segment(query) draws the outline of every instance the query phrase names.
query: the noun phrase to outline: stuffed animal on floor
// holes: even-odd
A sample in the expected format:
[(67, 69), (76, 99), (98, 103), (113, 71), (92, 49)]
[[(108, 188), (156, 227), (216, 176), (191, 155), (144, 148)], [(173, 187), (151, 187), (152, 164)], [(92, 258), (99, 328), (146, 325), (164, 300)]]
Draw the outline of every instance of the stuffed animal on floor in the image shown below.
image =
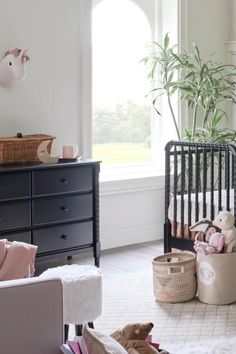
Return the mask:
[(212, 231), (214, 230), (209, 229), (209, 235), (207, 232), (206, 239), (207, 242), (197, 241), (195, 241), (194, 246), (195, 251), (206, 255), (216, 253), (220, 253), (224, 249), (225, 237), (222, 233), (216, 232)]
[(120, 343), (127, 351), (130, 354), (168, 354), (168, 352), (163, 350), (159, 350), (155, 349), (152, 345), (147, 342), (146, 339), (148, 335), (151, 331), (153, 327), (153, 323), (135, 323), (126, 325), (123, 329), (115, 331), (111, 335), (114, 339)]
[(213, 225), (221, 229), (221, 233), (225, 236), (225, 248), (224, 246), (225, 252), (229, 253), (233, 251), (233, 247), (236, 246), (236, 229), (234, 225), (235, 220), (233, 214), (228, 211), (220, 211), (218, 215), (213, 222)]

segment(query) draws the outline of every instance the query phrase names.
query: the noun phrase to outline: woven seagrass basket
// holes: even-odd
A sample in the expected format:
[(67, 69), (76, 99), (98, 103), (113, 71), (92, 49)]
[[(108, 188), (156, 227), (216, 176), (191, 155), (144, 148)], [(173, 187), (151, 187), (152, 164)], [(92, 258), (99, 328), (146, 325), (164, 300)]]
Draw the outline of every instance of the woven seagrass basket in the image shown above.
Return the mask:
[(162, 302), (177, 303), (188, 301), (192, 299), (196, 296), (197, 287), (196, 274), (196, 257), (195, 253), (186, 251), (184, 252), (173, 253), (169, 253), (156, 257), (153, 261), (153, 279), (154, 295), (157, 300)]
[(8, 137), (0, 138), (0, 164), (11, 164), (32, 163), (36, 163), (40, 162), (37, 155), (37, 149), (39, 145), (42, 141), (48, 140), (52, 141), (48, 145), (48, 151), (50, 154), (52, 144), (54, 137), (50, 135), (40, 134), (35, 134), (33, 135), (27, 135), (20, 137)]

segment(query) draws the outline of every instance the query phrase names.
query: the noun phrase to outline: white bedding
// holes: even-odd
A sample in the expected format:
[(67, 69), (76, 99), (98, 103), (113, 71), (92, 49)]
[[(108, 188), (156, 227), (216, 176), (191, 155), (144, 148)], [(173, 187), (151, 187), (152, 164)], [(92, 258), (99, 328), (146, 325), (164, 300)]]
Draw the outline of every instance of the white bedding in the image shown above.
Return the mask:
[[(191, 224), (195, 223), (195, 203), (196, 197), (195, 193), (191, 193)], [(184, 194), (184, 224), (188, 224), (188, 194)], [(199, 220), (203, 219), (203, 193), (198, 193), (199, 216)], [(168, 212), (168, 216), (169, 220), (174, 221), (174, 198), (172, 195), (170, 202)], [(176, 221), (181, 224), (181, 195), (177, 195), (177, 214)], [(211, 219), (210, 210), (211, 193), (207, 191), (206, 196), (206, 211), (207, 213), (206, 218)], [(226, 190), (222, 190), (221, 197), (222, 210), (226, 210)], [(218, 213), (218, 191), (214, 191), (214, 201), (215, 217)], [(234, 191), (232, 188), (230, 191), (230, 211), (233, 212), (234, 202)]]

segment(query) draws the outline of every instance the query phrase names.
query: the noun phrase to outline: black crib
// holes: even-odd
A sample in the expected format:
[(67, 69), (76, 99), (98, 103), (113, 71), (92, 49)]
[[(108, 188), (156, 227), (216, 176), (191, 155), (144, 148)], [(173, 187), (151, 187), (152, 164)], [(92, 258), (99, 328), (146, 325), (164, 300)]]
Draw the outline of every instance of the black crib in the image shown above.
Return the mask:
[(227, 144), (213, 144), (169, 141), (165, 148), (165, 212), (164, 235), (164, 252), (170, 252), (172, 247), (183, 250), (193, 250), (194, 236), (189, 229), (192, 224), (203, 218), (208, 218), (213, 220), (220, 210), (229, 210), (233, 212), (236, 220), (236, 177), (236, 159), (236, 146)]

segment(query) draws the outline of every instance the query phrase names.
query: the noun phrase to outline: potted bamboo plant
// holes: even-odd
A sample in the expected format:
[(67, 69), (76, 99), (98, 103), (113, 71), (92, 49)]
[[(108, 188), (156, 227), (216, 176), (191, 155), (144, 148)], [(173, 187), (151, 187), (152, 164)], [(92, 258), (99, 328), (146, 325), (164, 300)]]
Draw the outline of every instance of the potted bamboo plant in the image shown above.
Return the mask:
[[(148, 68), (148, 77), (152, 82), (153, 88), (150, 93), (153, 95), (153, 104), (157, 113), (161, 115), (158, 105), (158, 99), (161, 95), (165, 94), (167, 98), (168, 104), (175, 129), (179, 140), (185, 140), (197, 142), (223, 143), (236, 142), (236, 133), (233, 129), (222, 128), (222, 123), (227, 117), (226, 109), (224, 105), (228, 101), (236, 103), (236, 66), (219, 63), (211, 59), (204, 61), (200, 53), (199, 47), (193, 44), (193, 53), (183, 50), (179, 53), (180, 49), (176, 46), (171, 46), (168, 34), (166, 34), (162, 45), (154, 41), (148, 55), (142, 61)], [(180, 99), (188, 102), (189, 115), (191, 115), (190, 126), (185, 129), (183, 138), (178, 127), (177, 120), (174, 111), (172, 101), (173, 95), (178, 93)]]

